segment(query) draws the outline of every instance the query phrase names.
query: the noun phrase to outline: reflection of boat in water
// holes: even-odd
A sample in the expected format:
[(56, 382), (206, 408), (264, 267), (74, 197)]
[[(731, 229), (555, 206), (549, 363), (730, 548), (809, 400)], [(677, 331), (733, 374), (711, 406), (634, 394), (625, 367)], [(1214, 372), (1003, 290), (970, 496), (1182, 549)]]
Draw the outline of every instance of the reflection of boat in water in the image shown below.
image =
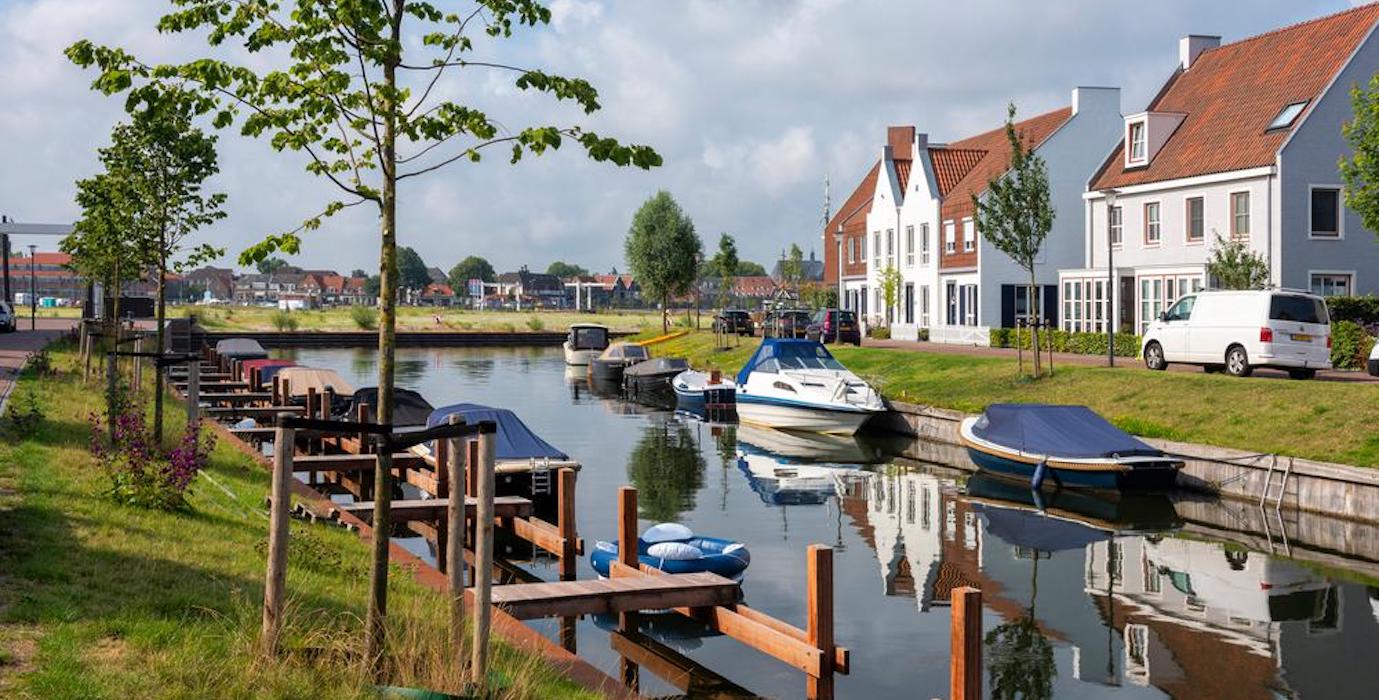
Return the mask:
[(1124, 493), (1114, 497), (1104, 497), (1100, 494), (1085, 491), (1061, 490), (1051, 493), (1035, 492), (1025, 484), (979, 472), (969, 477), (966, 483), (966, 489), (969, 500), (994, 506), (1040, 510), (1059, 518), (1081, 521), (1093, 527), (1121, 532), (1134, 531), (1157, 531), (1178, 528), (1182, 522), (1170, 497), (1165, 494)]
[[(703, 639), (723, 635), (706, 624), (684, 616), (673, 611), (666, 611), (662, 613), (650, 613), (636, 616), (637, 624), (637, 631), (679, 652), (688, 652), (702, 647)], [(596, 627), (609, 633), (620, 629), (619, 615), (610, 614), (596, 614), (591, 617)]]
[(570, 326), (567, 338), (562, 345), (565, 363), (570, 366), (585, 367), (609, 346), (608, 328), (600, 324), (584, 323), (577, 323)]
[(743, 421), (778, 428), (850, 435), (856, 433), (865, 422), (886, 409), (877, 392), (836, 360), (821, 343), (810, 340), (766, 338), (737, 375), (737, 411)]
[(887, 462), (902, 452), (909, 438), (896, 435), (875, 436), (869, 435), (844, 435), (776, 429), (750, 424), (741, 424), (737, 433), (740, 447), (752, 451), (767, 452), (799, 462), (827, 462), (845, 464), (874, 464)]
[(1038, 489), (1046, 472), (1063, 486), (1108, 489), (1166, 489), (1173, 486), (1182, 463), (1117, 428), (1098, 414), (1083, 406), (1028, 404), (993, 404), (979, 417), (969, 417), (961, 423), (960, 437), (974, 463), (983, 470), (1018, 477)]
[(747, 451), (739, 450), (737, 463), (747, 478), (752, 489), (767, 505), (803, 505), (824, 503), (838, 492), (838, 483), (841, 473), (857, 471), (846, 467), (790, 462), (764, 451)]

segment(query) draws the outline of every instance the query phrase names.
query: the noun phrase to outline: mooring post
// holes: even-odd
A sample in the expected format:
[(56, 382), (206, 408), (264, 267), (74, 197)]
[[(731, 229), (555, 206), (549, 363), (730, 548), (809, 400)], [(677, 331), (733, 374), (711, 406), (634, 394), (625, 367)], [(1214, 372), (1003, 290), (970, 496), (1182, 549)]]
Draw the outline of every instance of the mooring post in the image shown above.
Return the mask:
[[(335, 399), (335, 391), (333, 387), (327, 387), (320, 401), (320, 418), (324, 420), (331, 420)], [(320, 443), (320, 449), (324, 453), (326, 443), (328, 438), (322, 436), (319, 441)], [(336, 449), (340, 447), (340, 438), (337, 433), (335, 436), (335, 443)]]
[(982, 700), (982, 607), (980, 590), (972, 587), (956, 587), (951, 592), (951, 637), (950, 700)]
[(557, 473), (557, 528), (562, 540), (559, 568), (559, 580), (574, 580), (576, 575), (576, 537), (575, 514), (575, 497), (576, 473), (571, 468), (561, 468)]
[[(432, 495), (438, 499), (449, 498), (448, 478), (449, 472), (450, 446), (451, 440), (434, 440), (433, 459), (436, 489)], [(455, 506), (455, 502), (447, 502), (445, 517), (438, 519), (436, 525), (436, 567), (442, 574), (448, 573), (449, 565), (448, 536), (451, 512)]]
[(273, 471), (271, 489), (269, 541), (261, 637), (261, 643), (265, 654), (276, 655), (278, 635), (280, 630), (287, 559), (287, 550), (289, 530), (290, 484), (292, 479), (295, 430), (282, 426), (282, 419), (290, 414), (283, 413), (278, 415), (278, 426), (275, 432)]
[(189, 363), (186, 399), (186, 406), (187, 420), (189, 425), (198, 423), (199, 417), (200, 381), (200, 362), (193, 361)]
[[(318, 394), (314, 386), (307, 387), (304, 417), (314, 420), (317, 416)], [(316, 449), (317, 440), (315, 436), (309, 433), (306, 442), (306, 449), (308, 454), (312, 454), (316, 453)]]
[(289, 404), (291, 399), (291, 389), (290, 380), (287, 378), (283, 378), (280, 385), (281, 399), (281, 403), (277, 404), (279, 406), (285, 406)]
[(141, 336), (135, 340), (134, 347), (136, 355), (133, 359), (133, 390), (137, 393), (141, 391), (142, 387), (142, 370), (144, 363), (144, 358), (140, 355), (143, 351), (144, 343), (144, 338)]
[(273, 406), (277, 406), (282, 405), (280, 401), (280, 378), (275, 375), (272, 379), (270, 405)]
[(834, 696), (833, 664), (834, 660), (833, 551), (831, 547), (819, 544), (811, 544), (807, 551), (807, 579), (806, 590), (807, 640), (810, 645), (822, 651), (818, 676), (809, 675), (807, 679), (807, 697), (811, 700), (831, 700)]
[[(460, 657), (463, 644), (465, 550), (464, 537), (466, 515), (464, 482), (462, 478), (463, 464), (461, 439), (455, 438), (438, 442), (437, 466), (438, 480), (440, 473), (446, 473), (448, 482), (453, 486), (437, 497), (448, 497), (446, 527), (443, 545), (445, 566), (443, 570), (447, 575), (447, 591), (449, 596), (451, 641), (457, 657), (456, 661), (463, 667), (464, 659)], [(459, 422), (459, 416), (453, 414), (447, 418), (452, 425)]]
[[(621, 486), (618, 492), (618, 543), (619, 547), (618, 562), (635, 570), (639, 570), (638, 550), (638, 493), (636, 488), (631, 486)], [(623, 683), (635, 692), (639, 690), (639, 666), (625, 657), (621, 657), (620, 662), (621, 678)], [(624, 612), (619, 614), (619, 628), (625, 634), (636, 632), (638, 624), (637, 614)]]
[(476, 541), (475, 566), (475, 602), (474, 641), (471, 673), (473, 682), (482, 688), (486, 685), (487, 675), (488, 647), (491, 616), (491, 589), (494, 548), (494, 531), (495, 445), (494, 435), (490, 433), (479, 433), (478, 442), (480, 457), (477, 472), (477, 498), (475, 523)]

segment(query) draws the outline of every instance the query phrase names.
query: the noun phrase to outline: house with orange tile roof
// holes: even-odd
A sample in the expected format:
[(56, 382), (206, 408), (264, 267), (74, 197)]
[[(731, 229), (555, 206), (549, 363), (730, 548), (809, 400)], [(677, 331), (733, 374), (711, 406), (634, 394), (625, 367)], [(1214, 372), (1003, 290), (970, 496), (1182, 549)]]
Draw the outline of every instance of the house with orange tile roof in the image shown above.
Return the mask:
[(1084, 260), (1060, 273), (1062, 329), (1103, 333), (1110, 317), (1121, 332), (1142, 332), (1152, 320), (1184, 296), (1212, 286), (1206, 267), (1218, 238), (1240, 240), (1268, 263), (1270, 285), (1307, 290), (1324, 295), (1379, 292), (1379, 243), (1345, 205), (1337, 164), (1349, 151), (1340, 129), (1353, 115), (1349, 91), (1379, 71), (1379, 42), (1374, 36), (1379, 6), (1370, 4), (1222, 45), (1220, 37), (1195, 35), (1180, 39), (1178, 65), (1145, 110), (1125, 117), (1120, 141), (1091, 178), (1085, 194)]

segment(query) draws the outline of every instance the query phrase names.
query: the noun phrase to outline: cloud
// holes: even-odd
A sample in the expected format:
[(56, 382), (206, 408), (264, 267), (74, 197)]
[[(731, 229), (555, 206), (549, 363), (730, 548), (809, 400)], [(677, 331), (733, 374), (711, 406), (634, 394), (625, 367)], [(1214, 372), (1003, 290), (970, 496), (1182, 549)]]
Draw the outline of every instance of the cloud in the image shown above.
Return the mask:
[[(672, 3), (637, 0), (551, 0), (552, 26), (500, 41), (478, 38), (474, 56), (585, 77), (599, 89), (603, 111), (586, 117), (571, 105), (514, 90), (511, 75), (463, 71), (436, 93), (484, 109), (511, 132), (532, 124), (579, 123), (598, 133), (654, 146), (666, 165), (647, 173), (588, 162), (574, 145), (511, 167), (501, 152), (403, 184), (399, 236), (433, 264), (446, 269), (469, 253), (486, 256), (501, 270), (565, 259), (595, 269), (622, 268), (622, 242), (632, 213), (654, 191), (667, 188), (681, 202), (710, 246), (720, 230), (736, 234), (743, 257), (767, 263), (792, 242), (816, 248), (823, 178), (829, 176), (836, 207), (879, 154), (887, 124), (914, 124), (937, 140), (951, 140), (1000, 125), (1008, 100), (1027, 115), (1064, 105), (1075, 85), (1120, 85), (1126, 112), (1141, 109), (1173, 68), (1179, 36), (1190, 33), (1222, 34), (1227, 41), (1347, 7), (1347, 0), (1164, 0), (1152, 4), (1087, 0), (1034, 3), (1018, 0), (936, 4), (869, 0), (688, 0)], [(8, 0), (0, 5), (0, 163), (0, 213), (25, 221), (64, 221), (76, 217), (72, 182), (95, 171), (95, 153), (121, 115), (121, 101), (89, 92), (90, 74), (72, 66), (60, 53), (75, 40), (86, 37), (159, 60), (185, 59), (206, 53), (195, 34), (160, 35), (153, 24), (171, 5), (150, 0)], [(328, 184), (303, 172), (303, 159), (227, 130), (221, 134), (222, 173), (213, 184), (230, 195), (230, 217), (203, 235), (235, 252), (270, 232), (291, 229), (339, 194)], [(300, 262), (343, 269), (376, 267), (377, 211), (359, 206), (306, 236)], [(274, 56), (254, 55), (255, 66), (270, 65)]]

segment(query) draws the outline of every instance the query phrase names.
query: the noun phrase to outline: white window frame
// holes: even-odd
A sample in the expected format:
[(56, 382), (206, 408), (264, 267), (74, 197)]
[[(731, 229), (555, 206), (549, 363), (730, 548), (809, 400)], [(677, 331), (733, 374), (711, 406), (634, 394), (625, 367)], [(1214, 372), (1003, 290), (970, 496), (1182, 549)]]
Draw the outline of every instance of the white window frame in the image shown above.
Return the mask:
[[(1148, 159), (1147, 150), (1147, 119), (1142, 119), (1127, 122), (1126, 131), (1126, 165), (1131, 166), (1139, 166), (1147, 164)], [(1139, 137), (1135, 139), (1137, 132)]]
[(929, 265), (931, 261), (930, 252), (930, 228), (928, 223), (923, 223), (920, 225), (921, 265)]
[(856, 260), (857, 246), (857, 240), (854, 236), (848, 239), (846, 247), (847, 247), (848, 258), (847, 260), (848, 264), (855, 264)]
[(880, 263), (881, 257), (880, 253), (881, 249), (881, 232), (879, 230), (873, 232), (873, 248), (872, 252), (873, 260), (873, 265), (877, 271), (882, 269)]
[(930, 286), (926, 284), (919, 286), (920, 311), (919, 316), (919, 323), (920, 327), (928, 328), (930, 325), (930, 313), (929, 309), (930, 295)]
[(1109, 234), (1112, 246), (1118, 249), (1124, 246), (1124, 237), (1123, 233), (1124, 225), (1124, 211), (1123, 206), (1109, 207), (1110, 211), (1108, 215), (1110, 229)]
[(956, 253), (956, 223), (952, 220), (948, 220), (943, 223), (944, 229), (944, 249), (945, 255), (951, 255)]
[[(1319, 296), (1355, 296), (1358, 274), (1353, 270), (1327, 270), (1308, 270), (1308, 291)], [(1347, 277), (1349, 280), (1349, 289), (1346, 295), (1329, 295), (1316, 292), (1312, 292), (1313, 288), (1313, 277)]]
[(864, 231), (861, 236), (858, 237), (860, 241), (859, 250), (858, 262), (864, 264), (867, 259), (867, 236)]
[[(1309, 188), (1308, 209), (1308, 223), (1309, 239), (1326, 241), (1341, 240), (1345, 238), (1344, 216), (1345, 210), (1343, 189), (1342, 185), (1320, 184), (1310, 184)], [(1323, 232), (1319, 233), (1312, 228), (1312, 197), (1316, 190), (1334, 190), (1337, 195), (1337, 231), (1333, 234)]]
[(886, 229), (886, 256), (888, 261), (895, 259), (895, 242), (894, 229)]
[[(1143, 226), (1143, 243), (1145, 247), (1157, 247), (1161, 245), (1163, 240), (1162, 231), (1162, 205), (1160, 201), (1150, 201), (1144, 203), (1142, 209), (1144, 217)], [(1151, 209), (1154, 213), (1151, 218)]]
[(972, 217), (967, 217), (963, 219), (963, 253), (973, 252), (975, 249), (976, 235), (975, 222)]
[[(1250, 240), (1252, 233), (1252, 208), (1253, 202), (1251, 190), (1239, 190), (1228, 193), (1228, 211), (1229, 237), (1233, 240)], [(1246, 205), (1244, 214), (1246, 222), (1246, 232), (1242, 235), (1238, 232), (1237, 219), (1237, 214), (1235, 206), (1237, 198), (1242, 195), (1245, 199)]]
[(905, 266), (911, 269), (914, 265), (914, 251), (915, 245), (914, 232), (914, 225), (906, 225), (904, 242), (905, 253)]
[[(1184, 213), (1184, 239), (1185, 245), (1202, 245), (1205, 240), (1206, 223), (1205, 210), (1205, 205), (1206, 201), (1205, 197), (1198, 195), (1185, 197), (1183, 209)], [(1198, 201), (1202, 208), (1202, 229), (1201, 236), (1193, 239), (1191, 229), (1192, 224), (1191, 207), (1191, 202), (1195, 200)]]

